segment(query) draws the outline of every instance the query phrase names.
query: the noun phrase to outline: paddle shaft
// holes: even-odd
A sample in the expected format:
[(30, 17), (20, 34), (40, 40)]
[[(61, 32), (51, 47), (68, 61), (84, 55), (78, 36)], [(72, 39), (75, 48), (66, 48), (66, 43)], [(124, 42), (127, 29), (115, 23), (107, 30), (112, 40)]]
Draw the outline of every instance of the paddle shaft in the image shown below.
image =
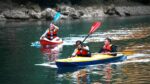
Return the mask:
[(52, 24), (56, 22), (59, 18), (61, 14), (58, 12), (57, 11), (51, 23), (49, 24), (53, 23)]
[[(123, 51), (121, 52), (112, 52), (108, 53), (109, 54), (121, 54), (128, 55), (132, 55), (136, 52), (128, 51)], [(91, 53), (94, 54), (107, 54), (107, 53)]]
[(89, 33), (84, 39), (82, 42), (84, 42), (90, 35)]

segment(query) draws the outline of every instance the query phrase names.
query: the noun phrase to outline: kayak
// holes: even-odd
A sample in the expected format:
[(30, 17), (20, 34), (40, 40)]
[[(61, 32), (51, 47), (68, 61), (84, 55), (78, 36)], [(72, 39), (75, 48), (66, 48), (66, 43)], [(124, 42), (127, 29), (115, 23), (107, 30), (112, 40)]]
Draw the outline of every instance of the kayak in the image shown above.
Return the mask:
[(63, 43), (62, 39), (61, 39), (58, 37), (57, 37), (52, 40), (50, 40), (45, 37), (41, 38), (43, 39), (40, 39), (40, 44), (43, 45), (55, 45), (62, 44)]
[(56, 60), (56, 64), (58, 68), (71, 67), (80, 67), (89, 65), (100, 64), (109, 63), (121, 61), (128, 59), (126, 58), (128, 57), (122, 54), (118, 54), (117, 56), (113, 56), (104, 54), (95, 54), (90, 57), (84, 57), (78, 56), (64, 59), (60, 59)]
[(64, 43), (63, 42), (61, 38), (57, 37), (56, 37), (52, 40), (50, 40), (46, 38), (46, 35), (48, 31), (47, 29), (46, 31), (40, 38), (40, 44), (44, 46), (47, 45), (56, 45)]

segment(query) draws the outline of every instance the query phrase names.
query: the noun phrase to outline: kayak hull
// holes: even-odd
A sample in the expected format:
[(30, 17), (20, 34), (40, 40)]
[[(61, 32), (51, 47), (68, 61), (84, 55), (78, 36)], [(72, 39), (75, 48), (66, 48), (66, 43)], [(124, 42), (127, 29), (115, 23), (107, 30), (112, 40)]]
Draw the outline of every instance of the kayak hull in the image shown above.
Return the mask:
[[(123, 55), (119, 55), (121, 56), (114, 56), (116, 57), (110, 56), (109, 58), (109, 56), (106, 58), (100, 58), (92, 59), (95, 57), (79, 57), (78, 59), (80, 59), (79, 61), (75, 61), (71, 60), (74, 59), (74, 57), (69, 59), (70, 58), (60, 60), (56, 60), (56, 64), (58, 68), (69, 67), (80, 67), (90, 65), (98, 64), (102, 64), (116, 62), (125, 60), (127, 57)], [(76, 60), (77, 58), (76, 56), (75, 58)], [(84, 60), (81, 59), (86, 59)], [(87, 59), (87, 62), (86, 60)]]
[(40, 40), (40, 44), (44, 46), (45, 45), (55, 45), (62, 44), (63, 43), (62, 38), (61, 40), (58, 36), (56, 41), (52, 40), (49, 40), (46, 38)]

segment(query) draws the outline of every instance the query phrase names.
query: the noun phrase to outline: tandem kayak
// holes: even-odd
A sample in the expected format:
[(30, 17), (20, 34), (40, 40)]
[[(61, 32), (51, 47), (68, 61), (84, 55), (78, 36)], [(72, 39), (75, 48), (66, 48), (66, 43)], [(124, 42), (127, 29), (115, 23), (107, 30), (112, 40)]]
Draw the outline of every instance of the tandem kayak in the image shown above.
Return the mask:
[(71, 67), (80, 67), (90, 65), (99, 64), (110, 63), (115, 62), (122, 61), (127, 59), (127, 56), (122, 55), (124, 54), (119, 54), (116, 56), (107, 55), (101, 54), (94, 54), (96, 55), (92, 55), (92, 57), (80, 57), (80, 56), (69, 58), (64, 59), (60, 59), (56, 60), (56, 64), (58, 68)]

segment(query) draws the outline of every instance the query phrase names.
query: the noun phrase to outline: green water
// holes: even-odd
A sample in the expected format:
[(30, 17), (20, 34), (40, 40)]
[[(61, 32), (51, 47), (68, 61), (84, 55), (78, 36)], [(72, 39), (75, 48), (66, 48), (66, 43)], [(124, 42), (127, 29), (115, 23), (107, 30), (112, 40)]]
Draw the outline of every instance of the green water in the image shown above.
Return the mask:
[[(0, 79), (0, 84), (76, 84), (77, 82), (80, 84), (95, 84), (93, 83), (102, 84), (131, 84), (129, 83), (136, 84), (148, 84), (150, 76), (149, 70), (150, 71), (149, 65), (150, 55), (146, 54), (150, 52), (150, 47), (143, 48), (142, 51), (147, 53), (142, 53), (135, 55), (135, 59), (134, 57), (122, 63), (116, 64), (105, 65), (101, 65), (84, 68), (85, 69), (73, 70), (73, 69), (63, 73), (59, 73), (58, 69), (54, 68), (47, 67), (41, 66), (35, 66), (35, 64), (41, 64), (45, 62), (45, 55), (41, 52), (40, 48), (30, 47), (31, 43), (39, 40), (40, 36), (44, 33), (48, 26), (50, 22), (42, 21), (9, 21), (5, 22), (0, 22)], [(59, 34), (58, 34), (63, 40), (68, 42), (63, 47), (62, 51), (60, 51), (58, 58), (65, 58), (69, 56), (73, 52), (74, 48), (73, 44), (77, 40), (82, 40), (88, 33), (92, 23), (95, 21), (101, 21), (103, 24), (100, 29), (98, 29), (95, 33), (99, 39), (103, 39), (102, 34), (106, 35), (113, 30), (119, 30), (117, 34), (119, 39), (119, 35), (127, 31), (134, 30), (134, 29), (138, 31), (138, 28), (142, 28), (149, 29), (150, 25), (150, 16), (146, 16), (142, 17), (131, 17), (123, 18), (125, 17), (116, 18), (118, 17), (104, 18), (85, 19), (79, 20), (71, 20), (61, 21), (56, 24), (60, 27)], [(113, 40), (114, 43), (118, 45), (122, 48), (131, 46), (128, 44), (139, 44), (143, 46), (148, 44), (150, 40), (149, 35), (141, 39), (129, 39)], [(102, 42), (97, 42), (91, 41), (93, 42), (88, 42), (91, 52), (97, 52), (99, 48), (102, 44)], [(78, 79), (77, 75), (80, 73), (87, 73)], [(124, 30), (123, 32), (119, 32), (123, 28)], [(137, 59), (137, 56), (142, 57)], [(94, 37), (94, 36), (89, 38), (89, 39)], [(107, 36), (111, 38), (110, 35)]]

